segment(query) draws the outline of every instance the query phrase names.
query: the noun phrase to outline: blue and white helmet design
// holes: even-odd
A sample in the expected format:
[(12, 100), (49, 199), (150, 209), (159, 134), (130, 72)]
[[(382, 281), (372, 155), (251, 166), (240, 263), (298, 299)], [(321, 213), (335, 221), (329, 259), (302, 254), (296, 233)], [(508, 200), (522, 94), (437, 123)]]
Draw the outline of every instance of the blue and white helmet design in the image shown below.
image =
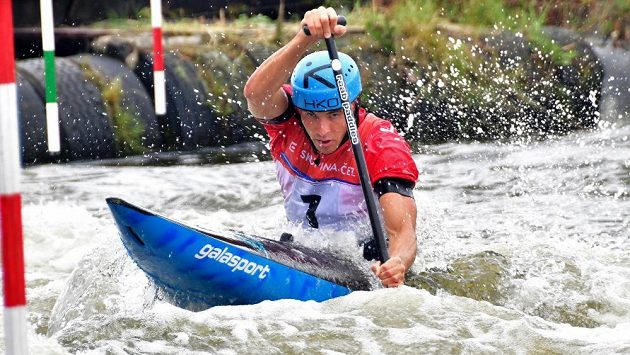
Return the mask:
[[(306, 56), (299, 61), (294, 70), (291, 79), (291, 84), (293, 93), (292, 100), (294, 105), (301, 109), (311, 111), (327, 111), (341, 109), (341, 100), (337, 88), (329, 56), (327, 51), (319, 51)], [(338, 53), (342, 68), (350, 102), (354, 101), (361, 93), (362, 87), (359, 69), (355, 61), (349, 56), (340, 52)]]

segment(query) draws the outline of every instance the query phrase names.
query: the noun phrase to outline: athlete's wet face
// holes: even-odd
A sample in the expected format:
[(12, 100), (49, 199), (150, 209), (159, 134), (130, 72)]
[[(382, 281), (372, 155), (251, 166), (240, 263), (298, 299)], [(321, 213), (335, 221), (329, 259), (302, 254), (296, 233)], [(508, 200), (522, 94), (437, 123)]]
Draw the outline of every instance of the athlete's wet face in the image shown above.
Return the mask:
[(320, 154), (329, 154), (335, 151), (340, 145), (347, 131), (347, 126), (342, 109), (331, 111), (320, 112), (308, 111), (298, 109), (300, 115), (304, 126), (308, 134)]

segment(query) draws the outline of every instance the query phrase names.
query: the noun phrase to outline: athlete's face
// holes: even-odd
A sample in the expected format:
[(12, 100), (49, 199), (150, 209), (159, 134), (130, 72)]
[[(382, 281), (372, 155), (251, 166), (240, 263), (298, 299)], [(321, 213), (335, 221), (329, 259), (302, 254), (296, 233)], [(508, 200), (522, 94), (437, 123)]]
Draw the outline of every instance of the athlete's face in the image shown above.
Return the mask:
[(340, 145), (347, 131), (347, 126), (342, 109), (331, 111), (320, 112), (308, 111), (298, 109), (304, 126), (308, 134), (320, 154), (329, 154), (335, 151)]

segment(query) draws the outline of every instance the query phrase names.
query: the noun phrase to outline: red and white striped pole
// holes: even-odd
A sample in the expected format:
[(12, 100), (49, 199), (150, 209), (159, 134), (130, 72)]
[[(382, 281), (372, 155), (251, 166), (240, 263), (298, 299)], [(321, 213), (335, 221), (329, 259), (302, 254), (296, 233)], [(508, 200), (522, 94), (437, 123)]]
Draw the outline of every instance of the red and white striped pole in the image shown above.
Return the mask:
[(22, 226), (21, 219), (21, 196), (19, 192), (20, 186), (20, 156), (17, 105), (17, 90), (15, 82), (15, 67), (12, 12), (12, 5), (11, 0), (0, 0), (0, 41), (4, 44), (0, 54), (0, 233), (2, 252), (3, 284), (4, 300), (4, 325), (6, 354), (27, 354), (28, 350), (26, 338), (27, 327)]
[(162, 40), (162, 13), (161, 0), (151, 0), (150, 2), (153, 37), (154, 59), (153, 65), (154, 73), (154, 90), (155, 108), (156, 114), (161, 115), (166, 114), (166, 92), (165, 85), (164, 62), (164, 58)]
[(55, 68), (55, 50), (53, 5), (51, 0), (40, 0), (40, 12), (42, 32), (42, 40), (43, 54), (45, 66), (45, 89), (47, 133), (48, 151), (52, 154), (60, 153), (60, 139), (59, 118), (56, 89)]

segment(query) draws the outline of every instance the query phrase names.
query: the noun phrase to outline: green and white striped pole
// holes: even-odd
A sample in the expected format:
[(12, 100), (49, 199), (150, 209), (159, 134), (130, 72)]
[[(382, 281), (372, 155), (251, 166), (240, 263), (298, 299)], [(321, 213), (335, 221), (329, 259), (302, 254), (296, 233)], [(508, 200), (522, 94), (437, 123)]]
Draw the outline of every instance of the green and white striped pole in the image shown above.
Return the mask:
[(40, 9), (42, 32), (42, 41), (45, 69), (45, 89), (46, 111), (48, 152), (52, 154), (60, 153), (60, 140), (59, 117), (57, 100), (55, 70), (55, 49), (53, 11), (52, 0), (40, 0)]

